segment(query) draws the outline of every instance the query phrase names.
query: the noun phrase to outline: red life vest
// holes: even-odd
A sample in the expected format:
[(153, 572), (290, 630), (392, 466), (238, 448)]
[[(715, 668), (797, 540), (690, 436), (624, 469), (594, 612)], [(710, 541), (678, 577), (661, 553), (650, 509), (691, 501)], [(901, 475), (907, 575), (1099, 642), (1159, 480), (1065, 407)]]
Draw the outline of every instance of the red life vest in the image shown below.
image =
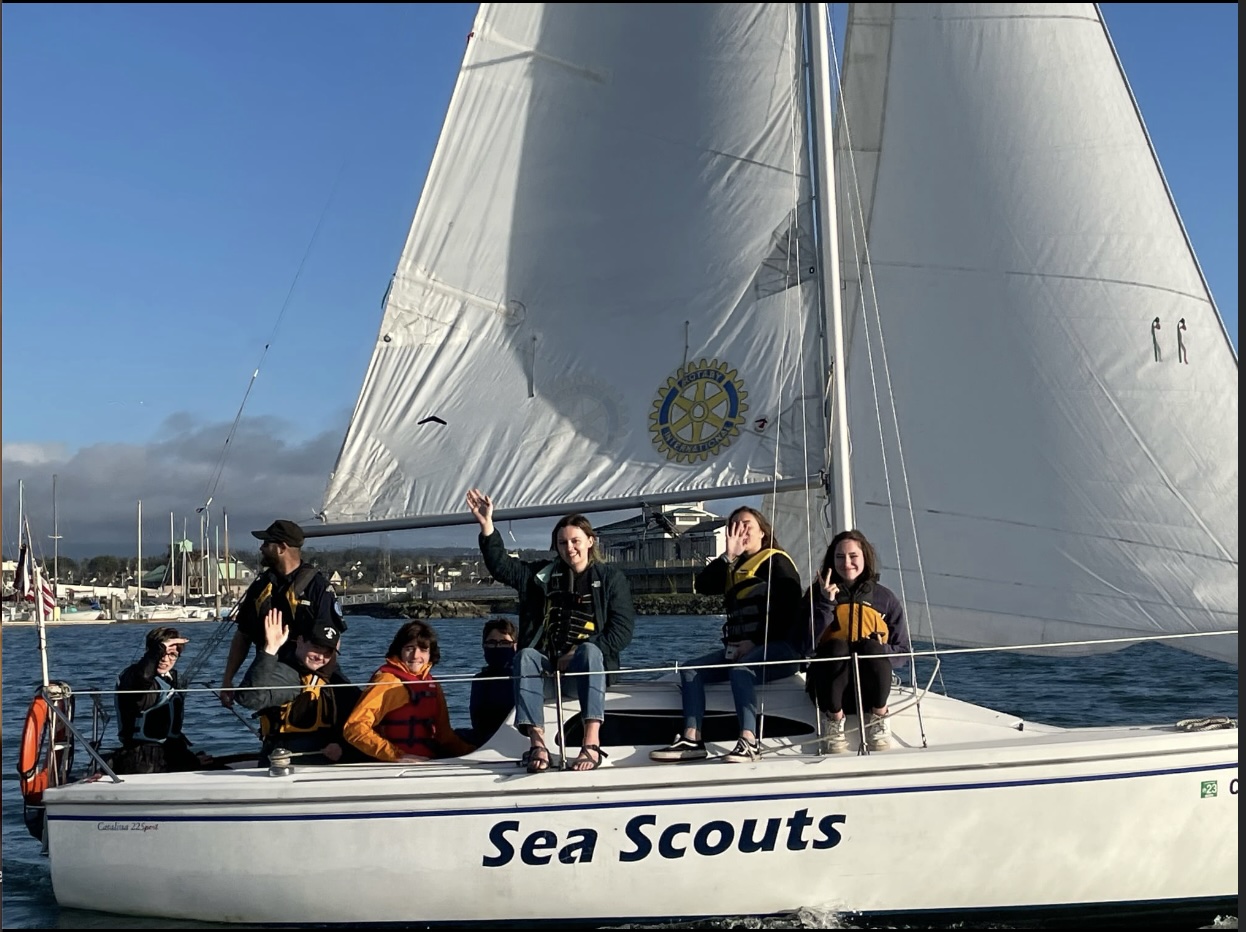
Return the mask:
[(402, 681), (408, 691), (408, 702), (384, 716), (374, 727), (378, 734), (404, 752), (430, 758), (440, 757), (435, 725), (440, 707), (439, 688), (435, 682), (427, 678), (416, 676), (404, 664), (387, 661), (377, 672), (387, 672)]

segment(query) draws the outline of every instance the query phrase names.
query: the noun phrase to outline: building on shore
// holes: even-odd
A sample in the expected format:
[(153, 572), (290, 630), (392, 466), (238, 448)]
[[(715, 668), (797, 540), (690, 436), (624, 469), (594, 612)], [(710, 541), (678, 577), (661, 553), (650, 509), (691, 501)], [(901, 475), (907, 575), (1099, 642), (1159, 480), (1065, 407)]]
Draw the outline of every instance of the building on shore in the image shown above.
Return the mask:
[(639, 514), (596, 529), (600, 545), (607, 559), (627, 574), (634, 594), (674, 594), (695, 592), (695, 575), (724, 549), (726, 519), (707, 510), (699, 502), (694, 504), (643, 508)]

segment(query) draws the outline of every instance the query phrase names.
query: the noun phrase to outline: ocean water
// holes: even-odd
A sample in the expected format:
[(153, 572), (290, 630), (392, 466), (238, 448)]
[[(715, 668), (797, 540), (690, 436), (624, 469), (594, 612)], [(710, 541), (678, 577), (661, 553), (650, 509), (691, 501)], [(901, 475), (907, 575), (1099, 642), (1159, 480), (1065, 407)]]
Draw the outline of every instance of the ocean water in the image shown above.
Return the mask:
[[(1110, 655), (1086, 658), (1062, 658), (1011, 654), (945, 654), (941, 679), (950, 695), (1030, 720), (1065, 726), (1156, 723), (1201, 716), (1238, 714), (1238, 668), (1153, 644), (1140, 644)], [(42, 677), (36, 629), (6, 625), (2, 632), (3, 704), (3, 874), (3, 928), (212, 928), (219, 924), (156, 920), (58, 908), (53, 894), (47, 862), (25, 828), (16, 770), (16, 751), (27, 706)], [(109, 625), (64, 625), (47, 630), (49, 678), (69, 682), (78, 694), (77, 725), (89, 731), (90, 690), (108, 691), (118, 672), (140, 655), (149, 623), (120, 623)], [(177, 625), (191, 640), (177, 667), (201, 688), (188, 696), (185, 731), (199, 749), (222, 755), (253, 749), (257, 743), (241, 718), (222, 707), (206, 685), (219, 679), (232, 626), (228, 622), (204, 621)], [(722, 616), (641, 616), (623, 663), (631, 669), (660, 667), (696, 656), (717, 642)], [(436, 672), (446, 687), (454, 724), (467, 725), (467, 686), (452, 682), (455, 675), (469, 676), (483, 664), (479, 643), (482, 619), (444, 619), (431, 622), (439, 633), (443, 659)], [(353, 681), (366, 682), (402, 621), (351, 615), (342, 651), (342, 669)], [(850, 919), (807, 909), (790, 917), (762, 920), (726, 916), (696, 923), (697, 928), (855, 928)], [(1237, 916), (1224, 916), (1203, 927), (1237, 928)], [(689, 923), (630, 925), (634, 928), (691, 928)]]

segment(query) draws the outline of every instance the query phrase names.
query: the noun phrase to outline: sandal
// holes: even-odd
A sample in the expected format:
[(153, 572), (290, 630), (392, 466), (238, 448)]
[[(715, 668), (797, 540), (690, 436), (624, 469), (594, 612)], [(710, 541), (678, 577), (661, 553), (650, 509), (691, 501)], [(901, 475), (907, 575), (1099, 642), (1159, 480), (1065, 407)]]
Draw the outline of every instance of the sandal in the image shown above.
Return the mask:
[(548, 748), (544, 746), (533, 746), (521, 756), (519, 764), (526, 767), (528, 773), (538, 773), (548, 771), (550, 767), (550, 758)]
[[(609, 755), (598, 745), (584, 745), (576, 759), (572, 762), (570, 770), (583, 771), (594, 770), (600, 767), (603, 759)], [(589, 766), (579, 766), (585, 763)], [(591, 756), (595, 754), (596, 758)]]

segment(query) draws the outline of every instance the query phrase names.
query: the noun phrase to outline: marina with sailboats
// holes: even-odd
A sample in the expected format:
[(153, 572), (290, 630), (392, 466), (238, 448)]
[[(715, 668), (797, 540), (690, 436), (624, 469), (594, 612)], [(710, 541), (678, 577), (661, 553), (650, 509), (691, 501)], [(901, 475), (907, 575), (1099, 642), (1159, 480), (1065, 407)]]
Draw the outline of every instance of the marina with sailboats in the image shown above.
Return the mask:
[[(318, 518), (301, 522), (309, 540), (473, 524), (463, 492), (487, 484), (503, 522), (754, 496), (808, 586), (833, 532), (861, 527), (880, 550), (884, 582), (902, 597), (915, 644), (887, 712), (893, 746), (831, 755), (803, 671), (760, 687), (759, 759), (722, 766), (737, 730), (730, 687), (710, 687), (705, 732), (711, 758), (670, 768), (650, 760), (682, 725), (679, 659), (718, 639), (719, 616), (664, 624), (633, 640), (605, 697), (601, 767), (531, 773), (515, 765), (529, 745), (512, 718), (471, 754), (421, 763), (311, 764), (117, 776), (87, 751), (89, 779), (61, 773), (25, 810), (59, 908), (190, 923), (647, 923), (797, 917), (891, 924), (1237, 921), (1237, 457), (1237, 356), (1184, 231), (1096, 5), (853, 5), (834, 48), (824, 4), (482, 4), (476, 17), (432, 164), (390, 287), (368, 368)], [(561, 762), (587, 729), (578, 699), (548, 701)], [(952, 674), (968, 657), (1028, 694), (1028, 708)], [(312, 850), (333, 849), (334, 863), (236, 859), (236, 850)], [(1200, 346), (1195, 362), (1154, 350), (1155, 320)], [(95, 720), (82, 709), (71, 733), (90, 748)], [(206, 698), (218, 686), (206, 651), (197, 669)], [(205, 621), (202, 642), (222, 641), (230, 625)], [(1154, 704), (1110, 695), (1124, 681)], [(350, 896), (324, 897), (347, 870)], [(477, 626), (457, 644), (471, 658)]]

